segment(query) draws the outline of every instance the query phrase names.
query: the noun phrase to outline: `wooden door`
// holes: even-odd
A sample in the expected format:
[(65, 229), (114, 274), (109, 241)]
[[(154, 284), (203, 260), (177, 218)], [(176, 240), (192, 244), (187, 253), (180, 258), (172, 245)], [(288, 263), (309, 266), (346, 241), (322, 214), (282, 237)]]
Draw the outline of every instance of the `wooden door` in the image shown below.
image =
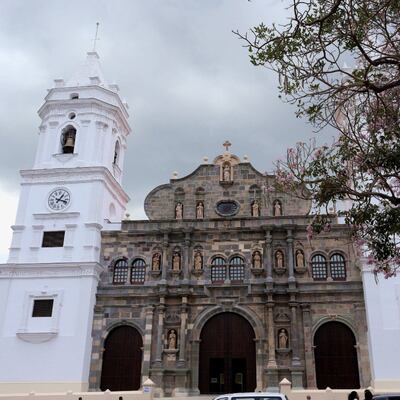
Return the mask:
[(355, 389), (360, 387), (356, 345), (354, 334), (345, 324), (335, 321), (325, 323), (319, 328), (314, 336), (316, 376), (318, 389), (324, 389), (327, 387), (334, 389)]
[(106, 339), (104, 347), (101, 379), (101, 383), (100, 387), (103, 391), (108, 389), (112, 391), (125, 390), (136, 390), (140, 388), (142, 355), (142, 338), (140, 334), (135, 328), (128, 326), (121, 326), (112, 330)]
[(202, 329), (201, 336), (199, 362), (199, 388), (201, 393), (221, 393), (254, 391), (256, 386), (256, 376), (255, 337), (254, 330), (248, 321), (242, 317), (234, 313), (222, 313), (211, 318)]

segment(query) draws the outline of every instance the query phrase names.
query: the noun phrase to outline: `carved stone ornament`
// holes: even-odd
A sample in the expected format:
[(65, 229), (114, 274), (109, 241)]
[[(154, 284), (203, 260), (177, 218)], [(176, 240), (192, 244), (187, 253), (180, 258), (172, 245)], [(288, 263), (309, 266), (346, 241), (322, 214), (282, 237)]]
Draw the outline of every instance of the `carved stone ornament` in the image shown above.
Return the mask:
[(290, 318), (287, 313), (282, 312), (278, 312), (275, 316), (274, 318), (274, 322), (279, 324), (280, 323), (288, 323), (290, 322)]
[(170, 312), (172, 313), (167, 313), (165, 317), (165, 323), (168, 325), (179, 325), (181, 320), (181, 319), (178, 313), (176, 312)]
[(274, 271), (279, 275), (280, 275), (286, 272), (286, 269), (284, 259), (284, 255), (282, 251), (281, 250), (277, 250), (275, 253), (274, 260)]

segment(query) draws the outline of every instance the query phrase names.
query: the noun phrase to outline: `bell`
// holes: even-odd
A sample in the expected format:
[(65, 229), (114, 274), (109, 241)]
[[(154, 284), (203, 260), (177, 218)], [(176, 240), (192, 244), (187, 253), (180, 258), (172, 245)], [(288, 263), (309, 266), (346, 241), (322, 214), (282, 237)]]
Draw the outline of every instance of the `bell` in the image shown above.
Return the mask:
[(63, 147), (63, 152), (66, 153), (73, 153), (74, 149), (74, 141), (75, 143), (74, 137), (70, 136), (69, 135), (66, 139), (65, 143)]

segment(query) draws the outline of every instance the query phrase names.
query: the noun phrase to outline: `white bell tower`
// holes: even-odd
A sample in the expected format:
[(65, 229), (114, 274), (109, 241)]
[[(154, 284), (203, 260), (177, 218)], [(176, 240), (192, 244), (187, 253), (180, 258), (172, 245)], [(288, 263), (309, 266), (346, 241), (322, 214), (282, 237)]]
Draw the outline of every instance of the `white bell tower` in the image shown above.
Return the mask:
[(22, 186), (8, 262), (0, 267), (0, 352), (2, 360), (0, 364), (0, 392), (13, 392), (87, 390), (92, 341), (91, 336), (93, 311), (97, 286), (102, 267), (99, 262), (102, 230), (110, 223), (119, 223), (124, 214), (128, 198), (121, 185), (126, 140), (129, 133), (127, 105), (120, 100), (118, 85), (105, 83), (97, 52), (89, 52), (85, 63), (69, 81), (57, 79), (54, 87), (50, 89), (38, 113), (42, 121), (39, 128), (39, 140), (33, 169), (21, 171)]

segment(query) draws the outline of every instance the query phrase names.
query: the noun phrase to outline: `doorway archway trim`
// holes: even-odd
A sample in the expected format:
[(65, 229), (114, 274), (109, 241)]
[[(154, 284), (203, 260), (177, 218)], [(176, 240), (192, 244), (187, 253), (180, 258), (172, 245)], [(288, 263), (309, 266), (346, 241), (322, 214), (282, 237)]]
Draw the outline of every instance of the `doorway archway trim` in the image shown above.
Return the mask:
[(332, 317), (326, 316), (322, 317), (313, 325), (312, 332), (312, 343), (314, 344), (315, 335), (319, 328), (326, 323), (331, 322), (338, 322), (342, 323), (348, 327), (352, 332), (354, 336), (356, 344), (357, 346), (358, 342), (358, 335), (357, 335), (355, 327), (350, 319), (343, 316), (338, 315), (334, 317)]
[(219, 305), (209, 308), (200, 313), (196, 319), (192, 328), (191, 341), (199, 341), (200, 339), (201, 332), (204, 326), (212, 317), (221, 313), (230, 312), (235, 313), (241, 316), (247, 320), (253, 328), (255, 335), (255, 340), (266, 340), (265, 330), (260, 320), (256, 314), (250, 309), (246, 307), (234, 305)]

